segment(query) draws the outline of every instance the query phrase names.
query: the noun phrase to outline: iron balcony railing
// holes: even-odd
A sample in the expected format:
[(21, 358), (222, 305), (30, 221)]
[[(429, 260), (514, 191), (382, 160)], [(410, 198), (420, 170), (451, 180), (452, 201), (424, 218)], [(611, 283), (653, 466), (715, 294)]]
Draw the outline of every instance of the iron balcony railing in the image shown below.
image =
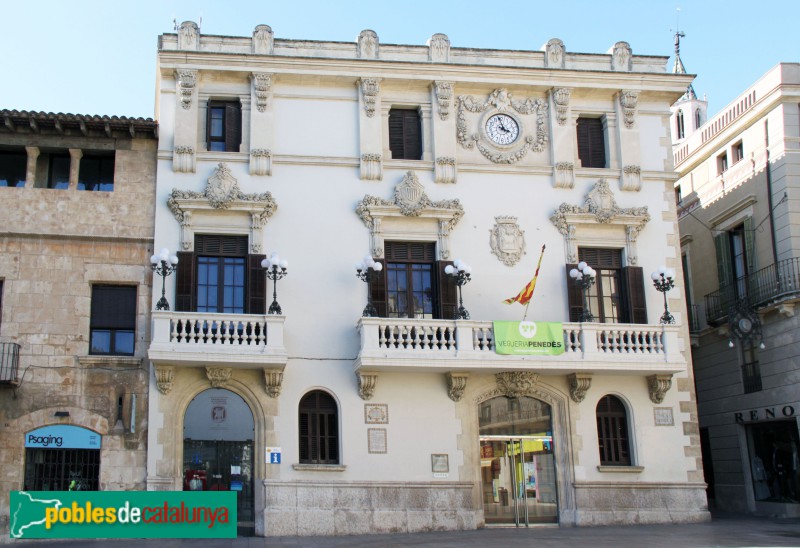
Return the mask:
[(0, 343), (0, 384), (9, 385), (15, 385), (19, 384), (18, 373), (18, 368), (20, 345), (16, 343)]
[(743, 277), (730, 284), (721, 287), (717, 291), (707, 294), (704, 298), (708, 324), (720, 323), (727, 315), (730, 309), (740, 300), (746, 299), (752, 307), (758, 308), (784, 300), (800, 296), (800, 259), (792, 258), (781, 261)]
[(699, 310), (698, 305), (694, 304), (690, 304), (687, 309), (689, 318), (689, 329), (690, 333), (696, 333), (700, 331), (700, 321)]

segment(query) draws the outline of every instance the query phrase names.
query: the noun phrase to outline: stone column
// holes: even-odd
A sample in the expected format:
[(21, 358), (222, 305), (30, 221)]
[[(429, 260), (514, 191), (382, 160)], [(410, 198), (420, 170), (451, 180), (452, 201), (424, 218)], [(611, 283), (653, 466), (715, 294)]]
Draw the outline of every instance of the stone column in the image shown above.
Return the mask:
[(628, 191), (638, 191), (641, 187), (641, 179), (640, 175), (641, 157), (639, 127), (637, 112), (639, 92), (629, 90), (621, 90), (615, 97), (615, 105), (617, 122), (616, 135), (616, 140), (619, 144), (617, 165), (609, 166), (622, 170), (620, 185), (621, 190)]
[(553, 187), (558, 188), (574, 188), (574, 166), (576, 155), (576, 125), (577, 119), (571, 115), (570, 104), (571, 88), (552, 88), (549, 94), (549, 107), (551, 115), (547, 117), (551, 136), (551, 161), (554, 168), (554, 180)]
[(69, 190), (77, 190), (77, 186), (79, 181), (80, 163), (83, 154), (81, 149), (71, 149), (69, 151), (71, 159), (70, 165), (69, 184)]
[(356, 82), (359, 101), (359, 147), (361, 166), (361, 179), (368, 180), (382, 180), (382, 159), (383, 139), (382, 124), (383, 118), (380, 91), (381, 78), (361, 78)]
[(40, 154), (40, 149), (37, 147), (27, 146), (25, 147), (27, 154), (26, 179), (25, 188), (34, 188), (36, 183), (36, 171), (37, 161)]
[(435, 182), (440, 183), (455, 183), (457, 178), (456, 153), (456, 117), (453, 111), (454, 89), (454, 82), (434, 81), (431, 85), (431, 102), (433, 110), (430, 120), (430, 138), (432, 142), (432, 151), (434, 156)]

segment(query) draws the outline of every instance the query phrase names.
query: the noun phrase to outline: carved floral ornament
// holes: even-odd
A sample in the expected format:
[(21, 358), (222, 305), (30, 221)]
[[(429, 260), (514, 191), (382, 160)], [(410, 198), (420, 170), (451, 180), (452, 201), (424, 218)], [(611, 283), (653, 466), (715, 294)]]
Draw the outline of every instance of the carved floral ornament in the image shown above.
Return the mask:
[(266, 25), (256, 25), (253, 35), (253, 52), (257, 54), (272, 54), (274, 51), (274, 33), (270, 26)]
[(256, 98), (256, 104), (258, 112), (265, 112), (267, 108), (269, 96), (271, 92), (273, 75), (268, 73), (252, 73), (251, 78), (253, 83), (253, 87)]
[(449, 61), (450, 46), (451, 44), (447, 35), (440, 33), (436, 33), (428, 40), (429, 52), (429, 60), (433, 62), (445, 63)]
[[(494, 90), (484, 102), (476, 101), (473, 96), (460, 95), (457, 100), (457, 138), (462, 147), (469, 149), (477, 148), (487, 159), (498, 164), (513, 164), (518, 162), (530, 151), (543, 152), (547, 139), (545, 120), (548, 105), (544, 99), (527, 99), (523, 101), (516, 101), (508, 90), (500, 88)], [(533, 131), (525, 135), (524, 126), (520, 124), (520, 144), (511, 150), (504, 152), (495, 147), (483, 134), (485, 132), (483, 124), (487, 118), (497, 113), (512, 113), (533, 118)], [(472, 120), (477, 120), (478, 129), (470, 133), (467, 120), (467, 113), (484, 115), (481, 117), (471, 116)]]
[(528, 371), (508, 371), (495, 374), (496, 385), (499, 392), (509, 398), (515, 398), (527, 395), (532, 394), (539, 379), (539, 374)]
[(197, 79), (198, 71), (194, 70), (175, 70), (175, 76), (178, 87), (179, 96), (183, 110), (191, 107), (193, 92), (195, 88)]
[(377, 33), (375, 31), (367, 29), (362, 31), (359, 35), (357, 40), (358, 48), (358, 57), (362, 59), (378, 59), (379, 53), (379, 41)]
[(451, 82), (437, 81), (433, 84), (439, 109), (439, 116), (442, 121), (446, 121), (449, 117), (451, 103), (453, 95), (453, 83)]
[(440, 260), (445, 260), (449, 257), (448, 246), (449, 232), (454, 228), (464, 214), (463, 207), (458, 199), (435, 201), (430, 200), (414, 171), (408, 171), (395, 189), (393, 200), (366, 195), (356, 207), (355, 212), (370, 231), (372, 254), (375, 258), (383, 257), (383, 221), (388, 218), (416, 217), (435, 220), (437, 224), (437, 234), (439, 241)]
[(517, 217), (509, 216), (499, 216), (495, 218), (495, 225), (490, 231), (490, 245), (492, 253), (507, 266), (514, 266), (521, 258), (525, 253), (525, 249), (526, 245), (523, 231), (519, 227), (517, 221)]
[(380, 78), (363, 78), (359, 80), (363, 99), (365, 112), (368, 117), (373, 117), (375, 113), (377, 98), (380, 92)]
[(545, 66), (548, 68), (564, 68), (565, 54), (565, 47), (562, 40), (555, 38), (550, 40), (549, 40), (545, 46)]
[(624, 122), (625, 127), (629, 129), (633, 128), (635, 121), (635, 116), (639, 93), (636, 91), (628, 90), (624, 90), (619, 93), (619, 103), (623, 110)]

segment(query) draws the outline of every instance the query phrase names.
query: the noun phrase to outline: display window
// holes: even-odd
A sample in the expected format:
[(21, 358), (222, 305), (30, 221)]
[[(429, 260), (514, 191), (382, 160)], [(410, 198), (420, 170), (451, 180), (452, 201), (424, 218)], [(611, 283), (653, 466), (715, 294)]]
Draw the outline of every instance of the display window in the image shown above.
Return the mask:
[(800, 503), (800, 444), (798, 438), (798, 429), (796, 420), (767, 422), (759, 424), (751, 424), (747, 426), (747, 436), (755, 501), (787, 503)]

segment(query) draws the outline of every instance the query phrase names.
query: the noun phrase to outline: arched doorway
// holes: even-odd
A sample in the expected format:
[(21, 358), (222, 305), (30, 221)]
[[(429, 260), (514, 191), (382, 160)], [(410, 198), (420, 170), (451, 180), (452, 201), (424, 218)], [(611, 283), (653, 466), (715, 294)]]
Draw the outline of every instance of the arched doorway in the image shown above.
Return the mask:
[(504, 396), (498, 396), (481, 403), (479, 407), (479, 423), (482, 485), (485, 520), (487, 524), (513, 524), (519, 526), (526, 526), (533, 523), (554, 523), (558, 522), (557, 483), (555, 465), (551, 406), (546, 402), (530, 397), (508, 398)]
[(239, 535), (254, 535), (254, 468), (254, 419), (251, 409), (240, 396), (226, 389), (208, 389), (198, 394), (188, 405), (184, 420), (183, 465), (183, 490), (226, 491), (237, 491), (237, 516)]

